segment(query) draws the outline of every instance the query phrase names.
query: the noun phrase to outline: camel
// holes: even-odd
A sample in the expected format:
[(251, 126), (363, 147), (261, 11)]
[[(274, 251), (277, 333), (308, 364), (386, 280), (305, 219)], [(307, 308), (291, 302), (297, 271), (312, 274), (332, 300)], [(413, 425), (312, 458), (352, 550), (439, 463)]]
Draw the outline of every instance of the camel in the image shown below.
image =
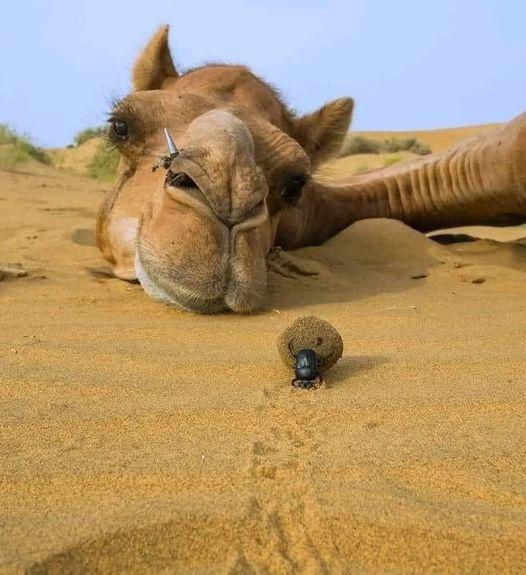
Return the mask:
[(276, 245), (286, 250), (321, 244), (354, 222), (366, 218), (395, 218), (421, 231), (469, 224), (512, 225), (526, 221), (526, 113), (498, 129), (448, 150), (358, 176), (322, 182), (313, 177), (314, 169), (337, 153), (349, 128), (354, 104), (351, 98), (340, 98), (307, 115), (297, 116), (288, 108), (274, 89), (243, 66), (213, 64), (178, 73), (168, 46), (168, 25), (156, 32), (133, 65), (133, 92), (115, 104), (109, 119), (109, 137), (121, 155), (116, 185), (104, 200), (97, 221), (97, 244), (118, 278), (139, 281), (149, 296), (192, 312), (211, 313), (226, 311), (245, 313), (260, 309), (265, 301), (269, 255)]

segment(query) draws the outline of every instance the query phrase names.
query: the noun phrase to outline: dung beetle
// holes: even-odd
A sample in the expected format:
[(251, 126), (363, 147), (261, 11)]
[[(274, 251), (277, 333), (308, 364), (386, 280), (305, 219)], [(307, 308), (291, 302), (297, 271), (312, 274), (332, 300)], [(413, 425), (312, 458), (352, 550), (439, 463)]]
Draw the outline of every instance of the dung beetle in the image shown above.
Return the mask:
[(305, 389), (309, 389), (317, 387), (323, 382), (321, 376), (318, 372), (318, 363), (317, 356), (314, 350), (307, 348), (299, 351), (295, 356), (296, 361), (295, 366), (295, 379), (292, 380), (292, 385), (299, 388)]

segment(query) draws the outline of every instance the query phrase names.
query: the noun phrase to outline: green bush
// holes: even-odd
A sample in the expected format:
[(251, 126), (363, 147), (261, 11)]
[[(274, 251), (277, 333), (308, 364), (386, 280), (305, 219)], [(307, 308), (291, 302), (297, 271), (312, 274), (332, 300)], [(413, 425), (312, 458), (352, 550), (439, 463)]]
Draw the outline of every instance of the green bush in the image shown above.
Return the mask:
[(76, 146), (78, 146), (87, 141), (94, 138), (99, 137), (104, 137), (107, 133), (107, 126), (96, 126), (94, 127), (89, 127), (83, 130), (77, 134), (74, 138), (74, 142)]
[(415, 154), (422, 155), (428, 155), (432, 153), (432, 151), (430, 147), (422, 143), (418, 142), (417, 142), (408, 150)]
[(389, 153), (395, 153), (401, 151), (408, 151), (420, 155), (426, 155), (431, 153), (431, 149), (426, 145), (420, 142), (415, 138), (402, 139), (396, 138), (392, 138), (388, 140), (385, 140), (381, 145), (381, 151)]
[(112, 181), (116, 176), (120, 156), (118, 152), (107, 143), (103, 142), (98, 148), (97, 151), (90, 162), (87, 169), (87, 174), (90, 178), (106, 181)]
[(415, 138), (402, 139), (394, 137), (388, 140), (380, 141), (360, 136), (349, 136), (345, 140), (340, 153), (340, 157), (357, 154), (363, 154), (394, 153), (402, 151), (409, 151), (416, 154), (423, 155), (430, 154), (431, 150), (428, 146), (420, 142)]
[(376, 154), (380, 153), (380, 142), (361, 136), (348, 136), (345, 140), (340, 153), (341, 157), (358, 154), (365, 154), (369, 153)]
[(408, 149), (408, 145), (406, 140), (402, 140), (393, 137), (393, 138), (384, 141), (381, 146), (382, 151), (388, 153), (395, 153), (404, 150)]
[(27, 135), (20, 135), (15, 131), (5, 124), (0, 124), (0, 166), (8, 169), (12, 169), (17, 165), (32, 159), (44, 164), (50, 164), (50, 158), (43, 149), (34, 145)]

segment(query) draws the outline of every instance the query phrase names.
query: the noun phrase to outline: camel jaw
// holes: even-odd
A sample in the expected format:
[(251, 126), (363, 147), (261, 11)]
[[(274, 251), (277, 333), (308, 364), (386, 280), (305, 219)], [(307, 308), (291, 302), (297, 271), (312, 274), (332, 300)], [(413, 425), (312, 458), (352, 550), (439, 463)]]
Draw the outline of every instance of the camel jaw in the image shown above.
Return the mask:
[(199, 302), (190, 291), (178, 286), (171, 286), (170, 293), (152, 279), (142, 262), (138, 250), (135, 259), (135, 272), (138, 280), (144, 290), (149, 296), (158, 301), (178, 308), (184, 311), (206, 313), (218, 313), (227, 311), (227, 307), (219, 300), (203, 301)]
[[(205, 205), (183, 192), (182, 197), (185, 201), (175, 202), (188, 214), (206, 220), (210, 234), (204, 243), (211, 251), (202, 251), (203, 244), (195, 244), (195, 235), (184, 233), (179, 235), (174, 243), (156, 245), (154, 236), (149, 235), (144, 242), (144, 231), (152, 222), (143, 221), (139, 233), (135, 258), (135, 274), (146, 293), (152, 298), (187, 311), (199, 313), (218, 313), (229, 311), (240, 313), (252, 313), (263, 306), (267, 288), (267, 257), (271, 242), (271, 224), (266, 203), (251, 213), (246, 219), (231, 226), (224, 223)], [(158, 234), (159, 241), (165, 241), (165, 234)], [(155, 222), (152, 227), (156, 229)]]

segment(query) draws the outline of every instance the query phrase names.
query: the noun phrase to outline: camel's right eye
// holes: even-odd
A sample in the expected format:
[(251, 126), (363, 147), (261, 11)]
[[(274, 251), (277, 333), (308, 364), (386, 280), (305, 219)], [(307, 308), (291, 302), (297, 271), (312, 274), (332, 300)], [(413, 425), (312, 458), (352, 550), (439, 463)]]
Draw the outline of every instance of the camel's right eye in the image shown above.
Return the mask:
[(111, 124), (111, 129), (114, 135), (118, 138), (123, 140), (127, 139), (128, 135), (128, 127), (125, 121), (114, 120)]

